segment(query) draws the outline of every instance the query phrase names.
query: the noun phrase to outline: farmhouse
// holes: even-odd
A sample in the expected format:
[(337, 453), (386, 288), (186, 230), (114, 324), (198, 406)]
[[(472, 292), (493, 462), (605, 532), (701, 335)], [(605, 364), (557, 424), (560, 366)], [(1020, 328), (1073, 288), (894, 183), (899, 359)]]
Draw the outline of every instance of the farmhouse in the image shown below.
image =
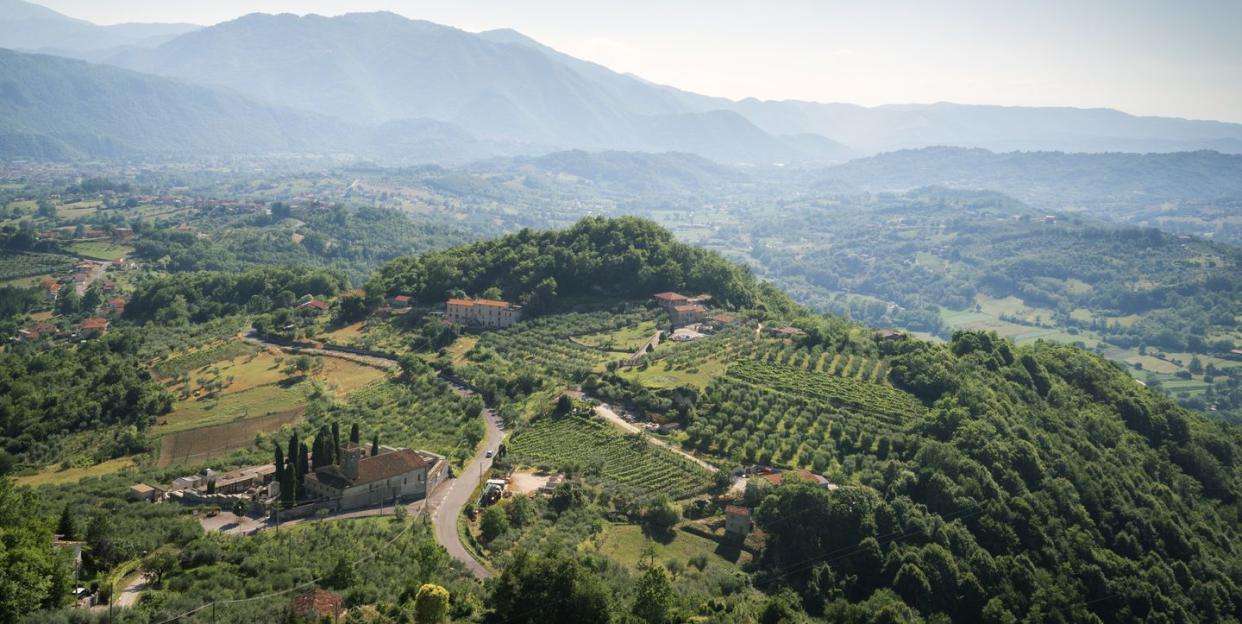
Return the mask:
[(47, 300), (52, 301), (57, 300), (62, 287), (57, 281), (50, 278), (47, 278), (41, 281), (40, 286), (44, 289), (46, 298)]
[(431, 453), (402, 448), (381, 447), (378, 454), (367, 456), (361, 446), (350, 444), (343, 449), (344, 455), (342, 465), (322, 466), (304, 478), (304, 487), (316, 497), (333, 502), (337, 510), (344, 510), (401, 500), (416, 500), (424, 497), (444, 476), (446, 464), (442, 457)]
[(661, 292), (652, 296), (658, 305), (667, 311), (671, 312), (675, 306), (682, 305), (689, 303), (690, 298), (675, 292)]
[(505, 301), (481, 299), (472, 300), (464, 299), (449, 299), (446, 303), (446, 320), (453, 323), (470, 326), (493, 328), (506, 328), (521, 319), (522, 307)]
[(700, 322), (705, 318), (706, 310), (702, 305), (696, 304), (674, 305), (670, 312), (671, 320), (674, 325), (686, 325)]
[(905, 336), (902, 332), (891, 329), (883, 329), (875, 332), (874, 336), (877, 341), (890, 341), (899, 340)]
[(109, 322), (106, 318), (93, 317), (82, 321), (80, 325), (80, 335), (87, 335), (102, 334), (106, 333), (109, 327)]
[(315, 313), (325, 312), (329, 309), (329, 305), (324, 301), (317, 299), (312, 299), (297, 306), (297, 309), (301, 310), (305, 310), (307, 309), (315, 311)]
[(401, 294), (391, 297), (388, 301), (391, 308), (402, 309), (408, 308), (413, 304), (412, 296)]

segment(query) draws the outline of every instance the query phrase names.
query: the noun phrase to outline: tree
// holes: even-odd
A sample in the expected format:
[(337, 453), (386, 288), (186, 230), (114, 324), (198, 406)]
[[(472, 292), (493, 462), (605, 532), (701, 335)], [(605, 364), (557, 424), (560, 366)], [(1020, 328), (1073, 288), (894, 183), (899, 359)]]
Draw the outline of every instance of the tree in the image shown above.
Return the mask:
[(57, 526), (57, 533), (62, 536), (62, 540), (72, 540), (76, 539), (77, 533), (76, 524), (70, 510), (69, 504), (66, 504), (62, 509)]
[(333, 457), (332, 464), (340, 464), (342, 459), (342, 448), (339, 421), (334, 421), (331, 427), (331, 431), (333, 447), (332, 446)]
[(246, 515), (247, 506), (244, 500), (240, 498), (234, 500), (232, 507), (232, 513), (238, 516), (242, 516)]
[(380, 450), (380, 439), (378, 433), (376, 433), (373, 438), (371, 449), (371, 455), (374, 456), (378, 455)]
[(350, 442), (356, 445), (360, 443), (360, 431), (359, 424), (355, 422), (351, 425), (350, 436)]
[(662, 495), (649, 505), (645, 513), (645, 518), (649, 525), (656, 529), (666, 531), (671, 529), (681, 519), (681, 512), (679, 507), (666, 495)]
[(285, 466), (284, 455), (280, 445), (278, 444), (274, 444), (274, 456), (275, 478), (276, 482), (283, 485), (285, 478)]
[(420, 586), (415, 597), (414, 608), (414, 624), (440, 624), (447, 619), (450, 597), (448, 590), (441, 586), (429, 583)]
[(664, 568), (656, 565), (645, 565), (644, 570), (636, 585), (634, 601), (631, 609), (633, 614), (643, 621), (649, 624), (664, 624), (670, 621), (670, 614), (674, 601), (674, 592), (669, 574)]
[(52, 539), (49, 522), (37, 514), (33, 494), (25, 490), (18, 490), (10, 479), (0, 478), (0, 552), (0, 618), (0, 622), (14, 622), (41, 608), (60, 607), (66, 595), (60, 592), (68, 589), (66, 563), (50, 545)]
[(481, 538), (485, 543), (489, 543), (510, 529), (510, 522), (507, 512), (499, 505), (494, 505), (485, 511), (480, 522)]
[(343, 555), (337, 558), (330, 572), (325, 576), (323, 581), (326, 586), (339, 590), (343, 590), (349, 588), (357, 582), (357, 574), (353, 565), (346, 556)]
[(178, 561), (176, 555), (170, 550), (166, 548), (160, 548), (145, 558), (141, 565), (145, 574), (152, 578), (153, 582), (157, 585), (164, 579), (166, 575), (174, 570), (177, 566)]
[(581, 623), (606, 624), (613, 621), (607, 594), (601, 582), (602, 574), (587, 567), (577, 559), (567, 554), (538, 557), (519, 550), (497, 580), (492, 599), (493, 610), (483, 620), (489, 624), (577, 624)]

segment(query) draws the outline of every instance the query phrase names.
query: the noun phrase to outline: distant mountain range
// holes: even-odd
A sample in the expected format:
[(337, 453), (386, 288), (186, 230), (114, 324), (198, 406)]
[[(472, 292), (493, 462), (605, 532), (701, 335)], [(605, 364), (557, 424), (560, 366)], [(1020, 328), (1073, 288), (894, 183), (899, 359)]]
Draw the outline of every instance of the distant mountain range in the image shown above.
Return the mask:
[[(336, 17), (253, 14), (209, 27), (143, 25), (130, 28), (94, 26), (18, 0), (0, 0), (0, 46), (29, 50), (51, 50), (173, 80), (160, 83), (164, 97), (179, 84), (214, 89), (216, 101), (240, 102), (239, 95), (266, 118), (295, 119), (294, 110), (342, 125), (348, 139), (328, 145), (317, 142), (338, 132), (329, 122), (307, 134), (295, 137), (300, 121), (283, 125), (290, 150), (355, 151), (366, 157), (449, 162), (501, 154), (538, 154), (569, 149), (693, 153), (725, 164), (827, 164), (882, 151), (942, 144), (1005, 150), (1121, 151), (1156, 152), (1209, 149), (1242, 154), (1242, 125), (1181, 119), (1134, 117), (1114, 110), (977, 106), (946, 104), (868, 107), (786, 101), (726, 100), (653, 84), (559, 52), (510, 29), (473, 33), (389, 13), (360, 13)], [(126, 107), (151, 108), (138, 91), (110, 104), (97, 95), (94, 104), (124, 116)], [(48, 116), (25, 117), (24, 133), (65, 134)], [(100, 66), (74, 66), (78, 76), (96, 71), (103, 82), (119, 76)], [(36, 104), (41, 89), (35, 84), (20, 84), (23, 95)], [(31, 20), (56, 27), (22, 29)], [(201, 147), (194, 141), (181, 141), (189, 151)], [(84, 124), (94, 113), (76, 116)], [(56, 107), (72, 117), (65, 103)]]
[(135, 23), (101, 26), (82, 20), (72, 18), (42, 6), (18, 0), (0, 0), (0, 47), (93, 59), (117, 53), (123, 48), (132, 46), (145, 47), (156, 46), (177, 36), (201, 28), (191, 24)]
[(817, 185), (820, 190), (841, 190), (844, 184), (862, 191), (901, 191), (930, 186), (996, 190), (1042, 207), (1063, 207), (1086, 201), (1123, 200), (1129, 203), (1152, 203), (1169, 199), (1206, 200), (1242, 197), (1242, 156), (1207, 151), (1172, 153), (1130, 154), (1123, 153), (1075, 154), (1056, 152), (1020, 152), (998, 153), (976, 148), (935, 147), (913, 150), (903, 150), (855, 160), (827, 169), (820, 174)]

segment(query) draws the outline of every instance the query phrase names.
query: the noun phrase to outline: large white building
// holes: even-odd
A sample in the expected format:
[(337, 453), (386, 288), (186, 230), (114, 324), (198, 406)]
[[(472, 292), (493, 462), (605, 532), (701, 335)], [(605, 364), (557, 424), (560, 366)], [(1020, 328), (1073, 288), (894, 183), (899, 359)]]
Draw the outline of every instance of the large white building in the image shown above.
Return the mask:
[(445, 318), (451, 322), (463, 325), (490, 328), (500, 328), (507, 327), (521, 319), (522, 307), (505, 301), (481, 299), (474, 300), (464, 299), (449, 299), (446, 304)]
[(402, 448), (381, 447), (378, 454), (368, 455), (361, 446), (351, 444), (344, 449), (341, 465), (322, 466), (304, 478), (304, 486), (314, 497), (333, 502), (337, 511), (375, 505), (417, 500), (426, 496), (445, 475), (447, 464), (442, 457), (431, 453)]

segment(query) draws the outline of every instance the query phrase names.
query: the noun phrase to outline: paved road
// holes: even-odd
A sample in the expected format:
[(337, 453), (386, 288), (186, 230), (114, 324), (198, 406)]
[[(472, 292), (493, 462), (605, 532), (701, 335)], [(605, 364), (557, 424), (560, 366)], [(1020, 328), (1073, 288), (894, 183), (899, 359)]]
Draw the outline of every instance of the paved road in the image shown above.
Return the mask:
[[(596, 408), (596, 412), (618, 428), (629, 433), (635, 433), (646, 434), (644, 429), (622, 418), (608, 404), (601, 404)], [(653, 436), (646, 436), (651, 443), (661, 446), (694, 462), (712, 473), (717, 472), (718, 468), (695, 456), (663, 440)]]
[(441, 501), (431, 501), (434, 508), (432, 516), (436, 539), (449, 553), (452, 557), (462, 562), (477, 578), (484, 579), (493, 576), (492, 572), (479, 562), (461, 542), (457, 529), (457, 520), (465, 505), (471, 501), (471, 496), (481, 477), (491, 465), (492, 459), (485, 456), (486, 450), (495, 450), (502, 438), (502, 432), (498, 424), (498, 418), (494, 411), (489, 408), (484, 410), (486, 428), (484, 442), (479, 452), (463, 469), (458, 477), (448, 480), (439, 488), (443, 493)]

